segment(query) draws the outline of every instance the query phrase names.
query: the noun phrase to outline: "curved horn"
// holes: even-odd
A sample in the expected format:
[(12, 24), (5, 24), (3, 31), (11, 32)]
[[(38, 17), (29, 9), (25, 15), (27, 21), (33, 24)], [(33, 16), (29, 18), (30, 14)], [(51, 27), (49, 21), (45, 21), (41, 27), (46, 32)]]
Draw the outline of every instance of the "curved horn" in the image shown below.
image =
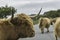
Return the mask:
[(42, 9), (43, 8), (41, 8), (37, 16), (39, 16), (40, 12), (41, 14)]
[(13, 20), (14, 14), (12, 8), (11, 9), (11, 13), (12, 17), (11, 15), (11, 20)]
[(36, 20), (37, 19), (39, 18), (39, 14), (41, 13), (42, 9), (42, 7), (39, 12), (36, 16)]

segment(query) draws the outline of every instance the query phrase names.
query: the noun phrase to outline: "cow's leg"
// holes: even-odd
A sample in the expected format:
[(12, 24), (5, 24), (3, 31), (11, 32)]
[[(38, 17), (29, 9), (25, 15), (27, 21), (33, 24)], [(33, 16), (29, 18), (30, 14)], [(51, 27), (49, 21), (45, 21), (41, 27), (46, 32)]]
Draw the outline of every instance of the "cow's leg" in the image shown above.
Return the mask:
[(43, 35), (44, 31), (44, 28), (41, 28), (41, 32)]
[(47, 34), (49, 32), (49, 28), (47, 28)]
[(57, 36), (55, 34), (55, 39), (58, 40)]

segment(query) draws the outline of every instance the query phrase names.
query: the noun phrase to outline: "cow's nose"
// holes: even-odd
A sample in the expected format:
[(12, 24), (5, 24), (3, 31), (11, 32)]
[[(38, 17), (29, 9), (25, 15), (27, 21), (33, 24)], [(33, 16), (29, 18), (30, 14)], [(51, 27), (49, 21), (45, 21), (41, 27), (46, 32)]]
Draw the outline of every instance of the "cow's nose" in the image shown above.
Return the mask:
[(35, 36), (35, 32), (32, 32), (30, 37), (34, 37)]

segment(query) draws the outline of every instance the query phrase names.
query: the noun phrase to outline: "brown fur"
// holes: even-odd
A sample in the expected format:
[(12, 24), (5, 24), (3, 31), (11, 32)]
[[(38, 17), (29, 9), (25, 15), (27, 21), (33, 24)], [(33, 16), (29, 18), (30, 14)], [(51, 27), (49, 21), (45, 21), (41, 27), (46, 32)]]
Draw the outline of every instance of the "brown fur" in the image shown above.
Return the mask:
[(51, 25), (54, 25), (57, 19), (59, 19), (60, 17), (55, 17), (57, 18), (52, 18), (50, 19), (51, 23)]
[(58, 40), (57, 36), (58, 37), (60, 37), (60, 19), (59, 17), (56, 21), (56, 23), (54, 25), (55, 29), (54, 29), (56, 40)]
[(51, 19), (50, 22), (51, 20), (51, 25), (55, 24), (57, 18), (51, 18)]
[(42, 33), (44, 33), (44, 28), (47, 28), (47, 32), (49, 32), (50, 20), (51, 19), (45, 18), (40, 18), (39, 28), (40, 28)]
[[(7, 19), (9, 20), (1, 20), (0, 23), (0, 40), (18, 40), (20, 38), (25, 37), (23, 38), (28, 37), (32, 37), (36, 34), (35, 33), (33, 26), (33, 22), (30, 17), (24, 14), (19, 14), (19, 16), (13, 18), (13, 20)], [(31, 21), (30, 22), (30, 20), (31, 20)]]

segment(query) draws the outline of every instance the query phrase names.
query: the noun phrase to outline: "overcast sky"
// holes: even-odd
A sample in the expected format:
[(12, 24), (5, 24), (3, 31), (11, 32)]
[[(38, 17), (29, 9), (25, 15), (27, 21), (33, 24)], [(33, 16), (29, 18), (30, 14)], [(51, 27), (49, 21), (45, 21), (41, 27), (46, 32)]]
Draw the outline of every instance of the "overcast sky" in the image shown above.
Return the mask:
[(6, 5), (15, 7), (17, 9), (17, 13), (23, 13), (30, 14), (34, 14), (38, 13), (41, 7), (42, 7), (42, 12), (41, 13), (42, 15), (45, 11), (54, 10), (60, 9), (60, 1), (58, 0), (0, 0), (0, 7), (3, 6), (5, 6)]

